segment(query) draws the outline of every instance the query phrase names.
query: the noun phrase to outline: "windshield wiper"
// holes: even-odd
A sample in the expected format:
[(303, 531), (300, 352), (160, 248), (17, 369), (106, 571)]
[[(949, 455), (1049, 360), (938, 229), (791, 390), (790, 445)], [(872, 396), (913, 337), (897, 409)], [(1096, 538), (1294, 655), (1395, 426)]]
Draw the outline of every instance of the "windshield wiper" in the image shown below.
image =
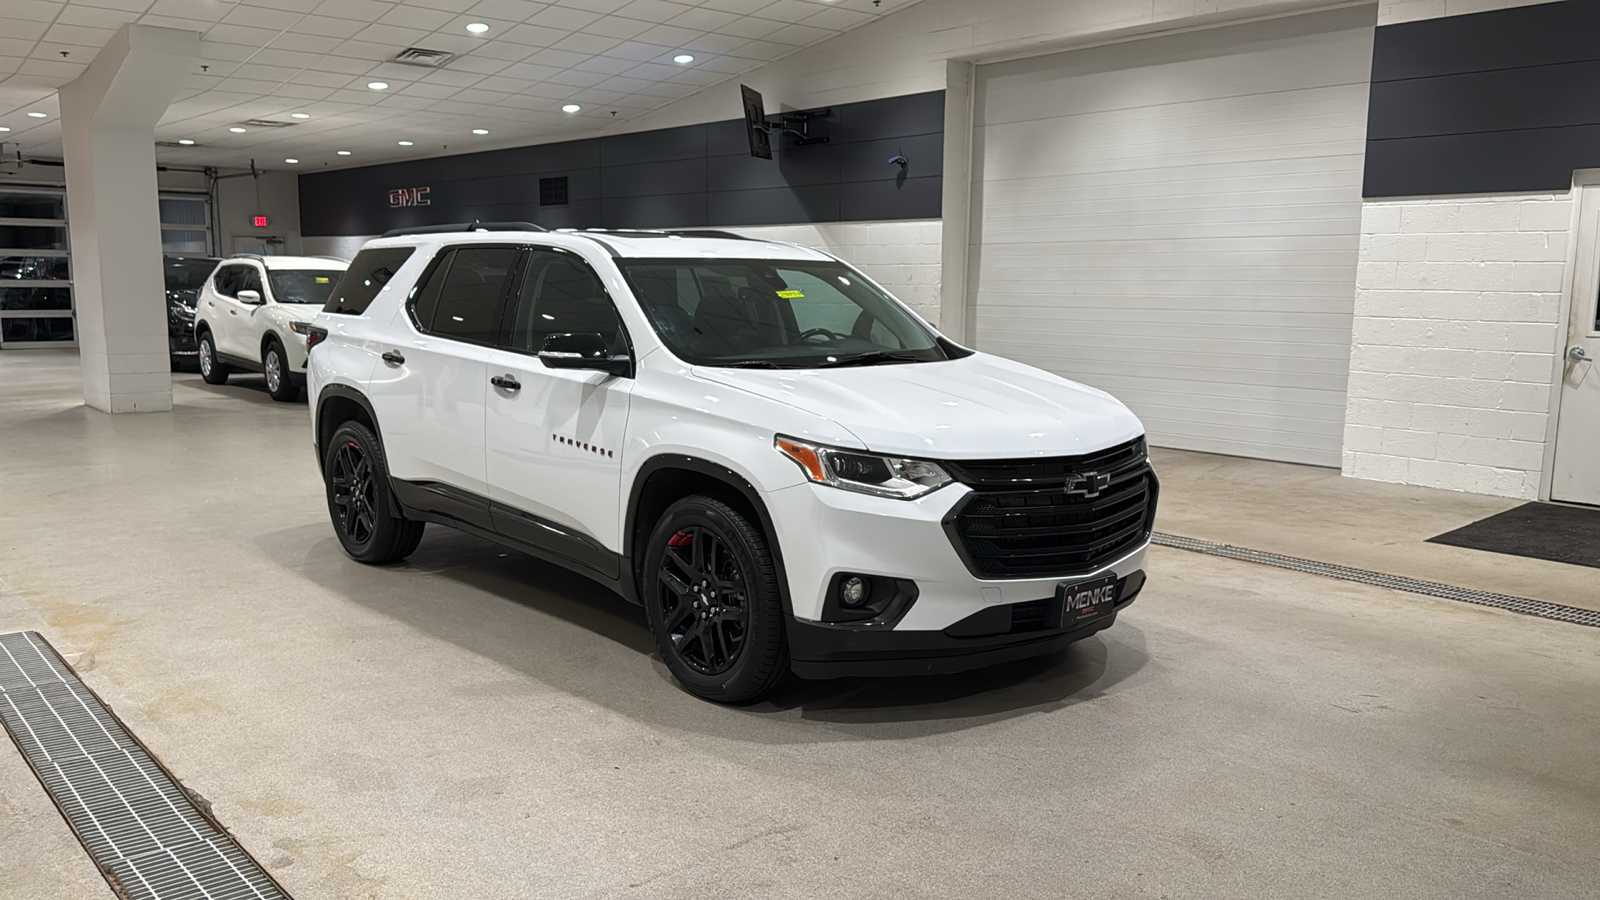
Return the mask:
[(714, 367), (775, 369), (790, 368), (767, 360), (750, 359), (711, 363), (710, 366)]
[(864, 365), (869, 365), (887, 362), (916, 362), (921, 361), (920, 357), (914, 354), (885, 351), (869, 351), (822, 361), (816, 364), (816, 368)]

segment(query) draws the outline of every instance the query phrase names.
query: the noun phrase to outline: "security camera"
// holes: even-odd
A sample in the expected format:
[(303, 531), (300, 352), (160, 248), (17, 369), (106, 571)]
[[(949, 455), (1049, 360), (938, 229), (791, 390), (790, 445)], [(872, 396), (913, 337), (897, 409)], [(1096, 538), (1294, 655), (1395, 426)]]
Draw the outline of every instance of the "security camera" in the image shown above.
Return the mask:
[(887, 162), (891, 165), (897, 165), (904, 169), (908, 164), (908, 159), (903, 155), (898, 154), (895, 156), (890, 158)]

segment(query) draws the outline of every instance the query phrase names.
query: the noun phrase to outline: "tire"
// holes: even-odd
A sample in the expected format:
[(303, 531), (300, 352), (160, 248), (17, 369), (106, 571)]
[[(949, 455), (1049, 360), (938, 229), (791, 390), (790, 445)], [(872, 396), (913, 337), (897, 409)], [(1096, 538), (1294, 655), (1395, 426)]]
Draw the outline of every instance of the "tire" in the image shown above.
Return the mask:
[(215, 347), (211, 332), (205, 330), (197, 338), (198, 354), (197, 360), (200, 372), (205, 382), (214, 385), (221, 385), (227, 382), (231, 368), (217, 358)]
[(694, 495), (675, 502), (662, 516), (649, 538), (640, 585), (647, 621), (669, 670), (688, 691), (707, 700), (732, 703), (756, 699), (774, 688), (790, 670), (783, 612), (775, 562), (765, 535), (738, 510), (710, 496)]
[(262, 370), (265, 377), (269, 395), (277, 402), (291, 402), (298, 399), (300, 389), (291, 376), (285, 350), (277, 340), (272, 340), (267, 343), (262, 355)]
[(417, 549), (426, 524), (405, 518), (395, 504), (381, 447), (372, 431), (359, 422), (346, 422), (336, 430), (324, 455), (324, 477), (328, 506), (334, 530), (347, 554), (357, 561), (370, 564), (384, 564), (401, 560)]

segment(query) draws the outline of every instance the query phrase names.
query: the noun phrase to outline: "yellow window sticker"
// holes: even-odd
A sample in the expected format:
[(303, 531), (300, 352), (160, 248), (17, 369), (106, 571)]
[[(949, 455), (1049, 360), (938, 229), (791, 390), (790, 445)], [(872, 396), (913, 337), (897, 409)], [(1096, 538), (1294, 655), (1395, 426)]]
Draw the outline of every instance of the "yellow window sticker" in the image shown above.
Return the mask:
[(331, 281), (329, 277), (319, 277), (321, 276), (315, 278), (315, 283), (320, 284), (327, 284)]
[(776, 292), (777, 296), (784, 299), (802, 299), (805, 295), (800, 290), (782, 290)]

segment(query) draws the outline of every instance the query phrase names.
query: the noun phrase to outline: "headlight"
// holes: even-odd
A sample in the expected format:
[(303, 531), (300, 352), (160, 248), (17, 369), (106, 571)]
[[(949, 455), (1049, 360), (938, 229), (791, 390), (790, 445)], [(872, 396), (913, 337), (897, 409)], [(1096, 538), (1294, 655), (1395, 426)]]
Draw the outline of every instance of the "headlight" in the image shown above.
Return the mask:
[(313, 323), (301, 321), (290, 321), (289, 326), (293, 332), (303, 335), (310, 335)]
[(819, 446), (780, 436), (775, 439), (775, 448), (798, 464), (811, 481), (851, 491), (900, 499), (913, 499), (931, 492), (951, 482), (951, 477), (938, 465), (930, 461), (883, 456), (851, 450), (844, 450)]

